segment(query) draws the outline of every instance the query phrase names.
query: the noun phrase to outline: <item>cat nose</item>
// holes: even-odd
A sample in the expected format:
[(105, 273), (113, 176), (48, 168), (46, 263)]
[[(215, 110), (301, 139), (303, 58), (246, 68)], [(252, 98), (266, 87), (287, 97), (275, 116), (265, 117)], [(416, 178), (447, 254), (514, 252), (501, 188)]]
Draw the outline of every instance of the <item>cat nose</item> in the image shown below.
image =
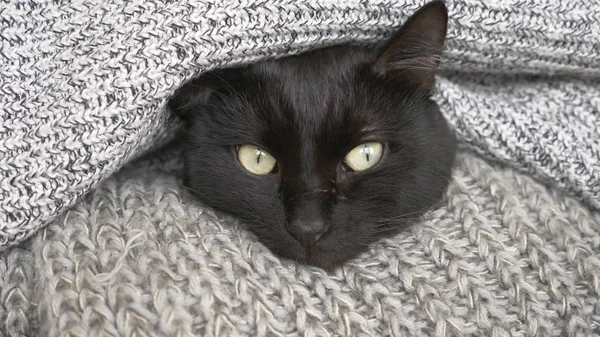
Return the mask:
[(294, 220), (288, 230), (293, 237), (298, 240), (301, 244), (305, 246), (309, 246), (315, 243), (320, 240), (327, 230), (327, 227), (324, 221), (319, 219), (320, 220)]

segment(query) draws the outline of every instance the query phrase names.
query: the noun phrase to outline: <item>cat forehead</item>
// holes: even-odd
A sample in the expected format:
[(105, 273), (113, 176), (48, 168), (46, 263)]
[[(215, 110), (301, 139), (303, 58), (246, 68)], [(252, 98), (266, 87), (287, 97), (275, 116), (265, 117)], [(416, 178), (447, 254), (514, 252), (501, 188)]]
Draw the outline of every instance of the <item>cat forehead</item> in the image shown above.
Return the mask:
[(248, 76), (245, 76), (245, 83), (240, 83), (240, 88), (255, 98), (255, 103), (260, 105), (269, 104), (279, 109), (292, 110), (298, 114), (298, 118), (302, 119), (307, 115), (313, 116), (320, 113), (325, 114), (345, 105), (351, 105), (354, 98), (358, 70), (370, 61), (370, 56), (366, 51), (359, 48), (338, 47), (329, 49), (319, 50), (309, 53), (269, 61), (256, 64), (249, 68)]
[(371, 57), (366, 50), (359, 48), (338, 47), (314, 51), (309, 53), (273, 60), (256, 64), (253, 70), (258, 76), (266, 81), (275, 81), (283, 93), (309, 93), (313, 92), (327, 94), (329, 89), (338, 89), (334, 94), (341, 91), (337, 86), (349, 84), (356, 75), (357, 69), (370, 61)]
[(312, 77), (313, 78), (324, 78), (354, 71), (357, 66), (374, 62), (373, 53), (367, 49), (358, 47), (344, 46), (327, 48), (301, 54), (272, 60), (256, 64), (256, 70), (266, 74), (300, 78)]
[(372, 60), (371, 51), (358, 48), (341, 47), (317, 51), (310, 53), (255, 64), (236, 71), (234, 76), (225, 77), (228, 81), (224, 88), (225, 95), (215, 95), (209, 109), (220, 113), (206, 114), (206, 118), (214, 120), (219, 126), (212, 131), (231, 134), (229, 140), (241, 135), (248, 141), (260, 143), (274, 143), (286, 138), (293, 137), (304, 142), (309, 140), (330, 142), (330, 135), (335, 134), (343, 138), (358, 138), (367, 133), (389, 133), (396, 130), (398, 126), (411, 124), (410, 119), (405, 119), (402, 113), (389, 113), (390, 111), (411, 113), (409, 101), (397, 93), (405, 92), (403, 88), (393, 84), (386, 84), (368, 71)]

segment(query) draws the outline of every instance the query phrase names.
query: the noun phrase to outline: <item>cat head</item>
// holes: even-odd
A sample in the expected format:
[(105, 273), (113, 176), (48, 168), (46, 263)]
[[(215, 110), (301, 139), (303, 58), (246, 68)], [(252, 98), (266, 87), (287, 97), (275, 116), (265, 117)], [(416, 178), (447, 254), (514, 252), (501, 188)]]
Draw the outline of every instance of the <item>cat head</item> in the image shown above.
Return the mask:
[(328, 269), (338, 265), (366, 250), (372, 242), (411, 223), (441, 199), (448, 185), (455, 152), (454, 136), (431, 96), (435, 86), (435, 74), (446, 36), (447, 12), (443, 2), (435, 1), (424, 6), (409, 19), (381, 50), (352, 46), (339, 46), (235, 68), (223, 69), (204, 74), (179, 88), (169, 102), (169, 107), (187, 123), (184, 132), (184, 182), (204, 204), (237, 217), (268, 247), (278, 255)]

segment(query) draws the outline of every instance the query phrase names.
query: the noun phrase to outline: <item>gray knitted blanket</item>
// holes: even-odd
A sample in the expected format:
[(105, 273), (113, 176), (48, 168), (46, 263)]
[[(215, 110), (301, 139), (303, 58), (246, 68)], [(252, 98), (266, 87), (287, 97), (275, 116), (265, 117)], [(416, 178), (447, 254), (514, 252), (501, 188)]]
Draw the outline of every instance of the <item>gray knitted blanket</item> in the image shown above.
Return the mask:
[(362, 43), (380, 42), (422, 4), (421, 0), (333, 0), (57, 1), (4, 1), (0, 2), (0, 336), (94, 336), (359, 335), (589, 336), (600, 331), (600, 117), (600, 2), (589, 0), (501, 0), (490, 3), (471, 0), (448, 1), (450, 16), (449, 36), (436, 98), (462, 142), (489, 162), (464, 152), (445, 207), (428, 215), (424, 223), (373, 248), (371, 252), (332, 275), (277, 259), (231, 219), (223, 219), (193, 202), (179, 190), (174, 160), (143, 160), (113, 175), (134, 159), (168, 142), (178, 125), (165, 108), (165, 101), (182, 82), (203, 71), (350, 41)]
[[(207, 69), (293, 53), (342, 42), (380, 42), (424, 2), (420, 0), (268, 0), (264, 1), (226, 0), (156, 1), (81, 0), (77, 1), (3, 1), (0, 14), (0, 250), (22, 241), (70, 206), (100, 182), (144, 150), (162, 143), (174, 132), (173, 120), (165, 109), (165, 100), (182, 82)], [(461, 140), (487, 156), (526, 171), (569, 192), (596, 208), (600, 207), (600, 20), (600, 2), (587, 0), (505, 0), (490, 4), (469, 0), (448, 1), (450, 16), (447, 50), (439, 85), (439, 101)]]
[(445, 206), (427, 215), (423, 223), (380, 243), (344, 267), (332, 273), (277, 258), (236, 222), (202, 207), (181, 187), (179, 162), (158, 157), (138, 161), (110, 178), (25, 243), (0, 253), (0, 336), (146, 336), (150, 337), (193, 336), (401, 336), (419, 337), (478, 336), (492, 337), (527, 336), (585, 337), (600, 336), (600, 216), (574, 199), (544, 187), (525, 174), (493, 166), (469, 153), (460, 154), (453, 184), (448, 191)]

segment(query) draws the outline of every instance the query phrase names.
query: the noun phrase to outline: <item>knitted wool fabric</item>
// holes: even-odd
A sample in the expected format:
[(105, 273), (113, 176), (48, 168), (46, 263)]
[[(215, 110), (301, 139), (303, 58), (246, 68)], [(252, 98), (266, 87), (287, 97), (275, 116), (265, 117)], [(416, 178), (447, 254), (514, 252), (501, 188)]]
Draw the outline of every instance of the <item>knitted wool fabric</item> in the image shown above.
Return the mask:
[[(182, 82), (207, 69), (295, 53), (322, 46), (351, 41), (381, 42), (424, 2), (420, 0), (276, 0), (260, 1), (238, 0), (198, 0), (158, 1), (90, 0), (38, 1), (4, 1), (0, 7), (0, 251), (23, 241), (136, 156), (164, 142), (174, 131), (175, 127), (164, 102)], [(504, 162), (572, 193), (593, 207), (600, 207), (599, 138), (600, 78), (600, 3), (588, 0), (501, 0), (491, 4), (473, 0), (448, 0), (451, 21), (438, 99), (461, 140), (487, 157)]]
[(600, 215), (574, 199), (545, 188), (525, 174), (492, 166), (473, 154), (460, 154), (454, 179), (441, 208), (426, 215), (423, 222), (373, 246), (370, 250), (333, 273), (279, 259), (232, 219), (222, 218), (200, 206), (178, 181), (181, 165), (175, 161), (154, 159), (140, 161), (116, 174), (24, 244), (0, 253), (0, 336), (343, 336), (522, 336), (591, 337), (600, 335)]

